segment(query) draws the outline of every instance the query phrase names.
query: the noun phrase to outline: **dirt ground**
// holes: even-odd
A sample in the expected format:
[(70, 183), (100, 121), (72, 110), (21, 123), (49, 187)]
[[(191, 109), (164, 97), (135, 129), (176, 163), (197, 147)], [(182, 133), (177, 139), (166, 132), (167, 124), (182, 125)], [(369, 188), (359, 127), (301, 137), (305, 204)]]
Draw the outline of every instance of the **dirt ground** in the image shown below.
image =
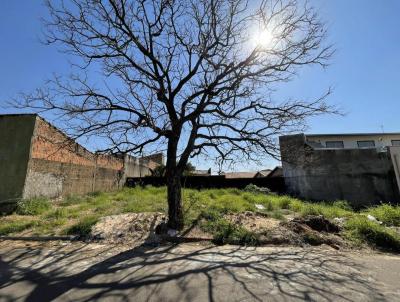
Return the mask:
[[(234, 214), (228, 214), (223, 217), (233, 224), (242, 226), (248, 230), (259, 234), (260, 244), (277, 244), (296, 245), (301, 246), (310, 244), (315, 245), (327, 244), (337, 248), (348, 248), (345, 242), (336, 234), (338, 230), (332, 232), (332, 228), (338, 228), (324, 218), (317, 216), (306, 219), (289, 216), (283, 221), (270, 217), (264, 214), (251, 212), (245, 212)], [(136, 244), (140, 243), (157, 244), (163, 240), (155, 234), (155, 227), (165, 220), (165, 214), (149, 212), (147, 213), (129, 213), (103, 217), (93, 228), (88, 240), (98, 242), (118, 244), (134, 243)], [(212, 234), (206, 233), (197, 225), (183, 231), (180, 237), (184, 240), (212, 240)]]
[(54, 241), (50, 242), (10, 241), (0, 241), (0, 301), (186, 301), (384, 301), (400, 301), (400, 256), (377, 253), (356, 253), (336, 250), (326, 245), (315, 247), (280, 247), (274, 246), (251, 248), (232, 246), (214, 246), (210, 244), (190, 244), (151, 246), (140, 244), (108, 244)]

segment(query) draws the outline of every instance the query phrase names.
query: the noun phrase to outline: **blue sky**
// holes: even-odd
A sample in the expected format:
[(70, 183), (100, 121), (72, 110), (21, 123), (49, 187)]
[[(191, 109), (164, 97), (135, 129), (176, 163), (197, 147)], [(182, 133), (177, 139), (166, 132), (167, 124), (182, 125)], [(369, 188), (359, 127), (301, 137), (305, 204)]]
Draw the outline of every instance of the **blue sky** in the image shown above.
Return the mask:
[[(362, 132), (382, 132), (382, 126), (385, 132), (400, 131), (400, 19), (398, 15), (400, 8), (400, 1), (396, 0), (375, 1), (355, 0), (311, 0), (312, 4), (317, 7), (323, 19), (327, 22), (329, 30), (329, 40), (334, 44), (337, 51), (328, 69), (310, 68), (303, 69), (295, 81), (284, 85), (278, 95), (282, 97), (290, 96), (315, 97), (324, 92), (331, 85), (335, 91), (328, 101), (342, 108), (347, 114), (343, 116), (323, 116), (309, 120), (309, 132), (318, 133)], [(30, 91), (42, 85), (45, 79), (49, 78), (53, 73), (68, 74), (70, 69), (67, 58), (54, 47), (42, 45), (39, 41), (42, 29), (40, 19), (48, 13), (40, 1), (5, 0), (1, 2), (0, 17), (0, 107), (7, 100), (16, 96), (19, 91)], [(257, 166), (244, 164), (237, 168), (243, 170), (258, 170)], [(264, 167), (276, 165), (275, 161), (265, 161)], [(197, 166), (204, 168), (211, 165), (193, 162)], [(13, 110), (0, 108), (0, 113), (14, 112)]]

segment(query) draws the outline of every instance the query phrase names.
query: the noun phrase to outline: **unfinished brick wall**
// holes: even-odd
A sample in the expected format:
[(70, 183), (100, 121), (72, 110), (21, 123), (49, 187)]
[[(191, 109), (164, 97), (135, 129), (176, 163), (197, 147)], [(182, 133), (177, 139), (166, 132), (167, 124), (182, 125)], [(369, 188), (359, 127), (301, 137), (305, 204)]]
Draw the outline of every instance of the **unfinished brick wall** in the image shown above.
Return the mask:
[(124, 165), (123, 160), (112, 156), (100, 155), (93, 154), (72, 140), (67, 137), (60, 131), (39, 117), (37, 117), (31, 143), (31, 149), (23, 197), (28, 198), (39, 196), (55, 197), (60, 195), (64, 196), (74, 194), (84, 194), (89, 192), (110, 190), (118, 188), (121, 184), (121, 171)]

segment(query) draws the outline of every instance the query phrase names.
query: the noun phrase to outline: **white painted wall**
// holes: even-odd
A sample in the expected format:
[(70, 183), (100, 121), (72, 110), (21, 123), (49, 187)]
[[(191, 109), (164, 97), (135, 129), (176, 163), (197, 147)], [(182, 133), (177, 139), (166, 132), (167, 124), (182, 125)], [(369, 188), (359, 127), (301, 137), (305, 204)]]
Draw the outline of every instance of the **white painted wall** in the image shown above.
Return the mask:
[(316, 135), (312, 135), (306, 136), (307, 141), (311, 142), (320, 143), (324, 147), (326, 147), (326, 141), (343, 141), (344, 147), (351, 149), (358, 148), (357, 141), (366, 141), (371, 140), (375, 141), (375, 148), (390, 146), (392, 146), (392, 140), (400, 140), (400, 134), (387, 134), (381, 133), (383, 134), (365, 135), (345, 135), (347, 136), (340, 135), (334, 136)]

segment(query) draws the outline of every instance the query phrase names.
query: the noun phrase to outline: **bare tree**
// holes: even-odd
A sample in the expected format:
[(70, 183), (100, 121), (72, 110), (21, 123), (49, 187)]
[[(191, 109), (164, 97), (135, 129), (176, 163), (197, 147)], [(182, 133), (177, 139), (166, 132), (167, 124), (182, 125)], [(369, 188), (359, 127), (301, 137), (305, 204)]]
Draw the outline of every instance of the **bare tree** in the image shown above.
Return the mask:
[[(109, 142), (103, 152), (141, 152), (165, 146), (167, 153), (166, 173), (168, 192), (169, 217), (168, 224), (170, 228), (181, 229), (183, 224), (180, 178), (190, 157), (205, 155), (214, 157), (223, 162), (235, 160), (254, 160), (261, 156), (278, 156), (276, 136), (303, 128), (307, 117), (331, 111), (325, 102), (328, 92), (316, 100), (273, 100), (273, 92), (279, 83), (290, 81), (301, 66), (318, 65), (325, 67), (333, 52), (332, 46), (326, 44), (326, 29), (314, 10), (302, 1), (292, 0), (249, 1), (239, 0), (76, 0), (56, 2), (48, 0), (46, 4), (51, 16), (46, 22), (46, 41), (50, 44), (59, 43), (62, 50), (79, 58), (75, 74), (66, 78), (56, 77), (34, 93), (24, 95), (19, 107), (54, 111), (68, 121), (68, 128), (77, 137), (92, 135), (101, 136)], [(95, 85), (86, 71), (94, 68), (105, 78), (102, 86)]]

